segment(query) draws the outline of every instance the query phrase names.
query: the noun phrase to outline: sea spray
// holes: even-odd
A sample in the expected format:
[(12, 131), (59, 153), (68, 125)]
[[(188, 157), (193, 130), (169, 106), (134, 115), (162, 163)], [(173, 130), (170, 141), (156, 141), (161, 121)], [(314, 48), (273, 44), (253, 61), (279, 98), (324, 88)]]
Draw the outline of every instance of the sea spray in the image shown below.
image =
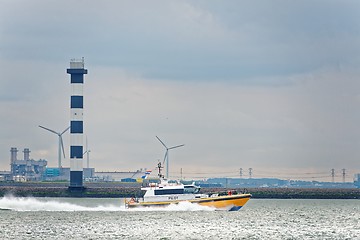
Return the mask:
[[(100, 204), (100, 203), (95, 206), (85, 206), (67, 201), (67, 198), (60, 199), (44, 198), (22, 197), (16, 197), (8, 195), (0, 199), (0, 209), (4, 210), (23, 211), (62, 211), (66, 212), (77, 211), (79, 212), (84, 211), (102, 211), (106, 212), (121, 211), (134, 211), (132, 212), (143, 211), (215, 211), (215, 209), (210, 207), (204, 206), (199, 205), (188, 202), (181, 202), (178, 204), (172, 204), (168, 206), (162, 207), (148, 207), (127, 209), (124, 205), (120, 204), (121, 201), (119, 199), (119, 205), (109, 204)], [(82, 200), (86, 200), (83, 197)]]
[(167, 206), (155, 207), (142, 207), (127, 209), (130, 211), (215, 211), (215, 208), (210, 207), (206, 206), (202, 206), (198, 204), (191, 203), (187, 201), (182, 201), (184, 202), (180, 202), (177, 204), (171, 204)]
[(83, 206), (71, 203), (59, 201), (60, 200), (52, 200), (48, 198), (40, 199), (35, 198), (31, 197), (15, 197), (8, 195), (0, 199), (0, 209), (9, 209), (15, 211), (118, 211), (125, 210), (124, 206), (100, 205), (95, 207), (91, 207)]

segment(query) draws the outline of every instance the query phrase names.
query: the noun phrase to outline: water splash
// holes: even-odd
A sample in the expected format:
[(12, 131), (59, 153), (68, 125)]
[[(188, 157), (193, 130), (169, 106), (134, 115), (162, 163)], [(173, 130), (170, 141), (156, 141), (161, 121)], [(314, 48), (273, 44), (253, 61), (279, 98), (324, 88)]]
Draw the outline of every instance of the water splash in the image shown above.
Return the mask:
[(6, 210), (21, 211), (118, 211), (125, 210), (124, 206), (105, 205), (101, 205), (94, 207), (88, 207), (70, 203), (52, 200), (47, 199), (41, 200), (35, 198), (29, 197), (20, 197), (6, 196), (0, 199), (0, 209)]
[(80, 205), (59, 200), (58, 199), (54, 200), (48, 198), (44, 199), (39, 199), (31, 197), (20, 197), (6, 196), (0, 199), (0, 210), (25, 211), (110, 211), (152, 211), (215, 211), (215, 209), (210, 207), (193, 204), (189, 202), (181, 202), (178, 204), (172, 204), (168, 206), (164, 207), (149, 207), (128, 209), (123, 205), (113, 205), (109, 204), (94, 206), (93, 207), (85, 206)]
[(187, 201), (183, 201), (185, 202), (180, 202), (177, 204), (171, 204), (167, 206), (163, 207), (144, 207), (128, 209), (130, 211), (215, 211), (215, 208), (210, 207), (206, 206), (202, 206), (198, 204), (191, 203)]

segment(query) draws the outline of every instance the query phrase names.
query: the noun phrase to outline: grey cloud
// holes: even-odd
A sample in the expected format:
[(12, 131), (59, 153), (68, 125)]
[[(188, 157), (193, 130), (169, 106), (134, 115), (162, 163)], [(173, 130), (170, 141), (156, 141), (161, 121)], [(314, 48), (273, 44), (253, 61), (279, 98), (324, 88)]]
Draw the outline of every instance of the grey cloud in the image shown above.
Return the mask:
[[(71, 3), (71, 7), (64, 3), (47, 4), (42, 1), (32, 1), (31, 3), (23, 2), (26, 7), (20, 9), (16, 4), (9, 4), (8, 10), (5, 14), (6, 21), (2, 25), (5, 34), (2, 41), (4, 48), (3, 54), (9, 58), (19, 56), (35, 59), (49, 58), (59, 62), (70, 55), (84, 55), (102, 65), (110, 65), (127, 68), (136, 72), (140, 72), (146, 77), (171, 79), (236, 80), (242, 82), (249, 77), (303, 73), (340, 63), (346, 64), (359, 63), (359, 17), (356, 10), (360, 8), (358, 2), (350, 1), (345, 4), (332, 1), (305, 1), (294, 3), (285, 1), (265, 2), (267, 1), (247, 2), (230, 1), (226, 4), (220, 4), (215, 1), (198, 2), (188, 1), (179, 2), (171, 1), (157, 1), (151, 2), (139, 1), (131, 2), (125, 1), (107, 2), (100, 5), (93, 1)], [(20, 10), (19, 17), (11, 21), (6, 20)]]

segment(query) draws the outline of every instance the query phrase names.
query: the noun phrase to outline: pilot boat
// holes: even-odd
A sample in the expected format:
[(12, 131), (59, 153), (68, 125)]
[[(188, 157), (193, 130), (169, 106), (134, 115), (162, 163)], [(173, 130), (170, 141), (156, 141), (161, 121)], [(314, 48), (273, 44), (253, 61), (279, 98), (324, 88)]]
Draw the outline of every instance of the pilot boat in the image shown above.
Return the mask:
[(200, 187), (194, 184), (183, 184), (177, 181), (170, 181), (164, 178), (161, 172), (162, 167), (160, 161), (157, 168), (159, 172), (158, 174), (160, 181), (157, 183), (149, 183), (140, 189), (146, 192), (142, 198), (137, 198), (125, 199), (125, 206), (128, 208), (151, 207), (164, 207), (173, 204), (178, 204), (186, 201), (191, 203), (214, 208), (217, 210), (237, 211), (242, 208), (251, 197), (251, 194), (245, 193), (239, 194), (233, 191), (229, 191), (227, 195), (213, 194), (206, 194), (200, 193)]

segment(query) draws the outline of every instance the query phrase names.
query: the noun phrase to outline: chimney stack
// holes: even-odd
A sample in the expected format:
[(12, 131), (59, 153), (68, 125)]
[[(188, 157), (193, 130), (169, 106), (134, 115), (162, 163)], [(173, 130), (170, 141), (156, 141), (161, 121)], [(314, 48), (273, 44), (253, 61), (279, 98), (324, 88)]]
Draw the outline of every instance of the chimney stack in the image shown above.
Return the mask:
[(17, 159), (17, 153), (18, 151), (16, 147), (12, 147), (10, 151), (11, 153), (11, 163), (14, 163)]
[(29, 153), (30, 155), (30, 151), (29, 148), (25, 148), (23, 151), (24, 155), (24, 160), (26, 161), (30, 160)]

